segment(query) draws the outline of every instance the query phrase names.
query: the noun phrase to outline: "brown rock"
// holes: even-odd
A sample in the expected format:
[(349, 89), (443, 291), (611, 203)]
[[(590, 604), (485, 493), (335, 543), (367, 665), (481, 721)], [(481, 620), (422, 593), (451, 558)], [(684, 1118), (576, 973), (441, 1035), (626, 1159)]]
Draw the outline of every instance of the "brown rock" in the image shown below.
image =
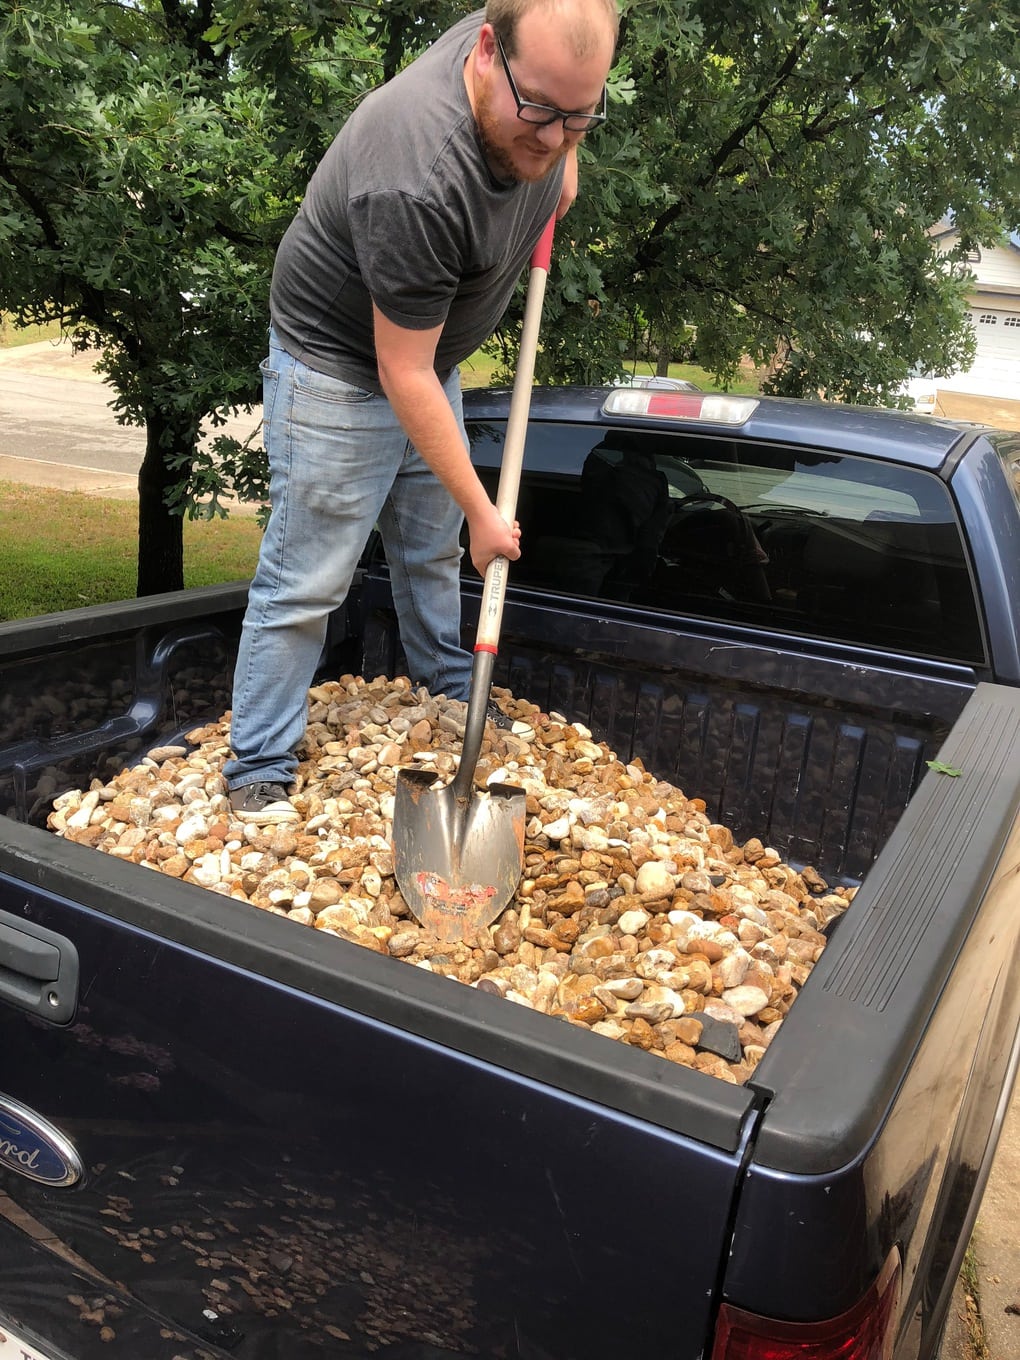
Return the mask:
[(504, 956), (513, 953), (519, 948), (522, 936), (515, 913), (508, 911), (500, 921), (492, 935), (493, 946), (497, 953)]
[(703, 1023), (694, 1016), (685, 1015), (670, 1021), (670, 1027), (676, 1040), (695, 1048), (700, 1041), (703, 1028)]
[(557, 1012), (587, 1025), (592, 1025), (604, 1020), (608, 1014), (607, 1009), (595, 996), (580, 997), (559, 1007)]
[(754, 864), (761, 860), (765, 852), (765, 847), (759, 838), (751, 838), (743, 845), (743, 856), (746, 863)]
[[(711, 965), (705, 956), (698, 953), (691, 953), (682, 960), (684, 969), (688, 976), (687, 988), (706, 997), (712, 993), (714, 980)], [(696, 943), (699, 949), (702, 942)], [(696, 946), (692, 943), (692, 950)]]
[(319, 877), (309, 886), (310, 901), (309, 905), (314, 912), (318, 912), (328, 907), (340, 903), (345, 897), (340, 883), (334, 877)]
[[(443, 946), (419, 927), (393, 880), (392, 855), (385, 850), (385, 801), (392, 796), (392, 765), (431, 749), (435, 759), (417, 764), (450, 777), (463, 731), (463, 706), (431, 698), (404, 679), (342, 677), (310, 691), (308, 728), (292, 799), (295, 821), (252, 831), (227, 812), (220, 766), (229, 753), (229, 717), (189, 733), (190, 750), (163, 751), (158, 769), (151, 761), (56, 798), (48, 823), (58, 834), (216, 891), (304, 926), (315, 925), (347, 941), (504, 997), (511, 990), (519, 1003), (733, 1083), (745, 1080), (773, 1038), (826, 942), (821, 928), (853, 900), (850, 890), (831, 890), (811, 868), (798, 873), (755, 836), (739, 848), (728, 829), (710, 822), (703, 802), (650, 775), (638, 759), (624, 765), (585, 731), (500, 692), (503, 708), (531, 725), (513, 737), (487, 731), (477, 772), (480, 777), (504, 763), (528, 782), (527, 817), (562, 827), (526, 846), (524, 874), (512, 907), (468, 945)], [(744, 1060), (731, 1064), (697, 1052), (703, 1008), (739, 1024)], [(744, 1018), (716, 997), (743, 1007), (766, 1000), (755, 1018)], [(567, 814), (562, 795), (569, 790), (583, 800)]]
[(646, 1020), (639, 1018), (627, 1023), (624, 1042), (636, 1047), (649, 1050), (656, 1046), (656, 1036), (652, 1027)]
[(667, 1058), (672, 1061), (681, 1065), (693, 1067), (696, 1055), (695, 1049), (680, 1041), (676, 1041), (666, 1046), (664, 1051)]
[[(571, 880), (558, 892), (551, 892), (546, 904), (548, 909), (558, 912), (563, 915), (570, 916), (581, 910), (586, 905), (586, 898), (583, 886), (577, 880)], [(554, 882), (559, 883), (558, 877)]]
[(817, 871), (814, 867), (809, 865), (803, 868), (800, 872), (800, 876), (809, 892), (814, 893), (825, 893), (828, 889), (828, 884)]

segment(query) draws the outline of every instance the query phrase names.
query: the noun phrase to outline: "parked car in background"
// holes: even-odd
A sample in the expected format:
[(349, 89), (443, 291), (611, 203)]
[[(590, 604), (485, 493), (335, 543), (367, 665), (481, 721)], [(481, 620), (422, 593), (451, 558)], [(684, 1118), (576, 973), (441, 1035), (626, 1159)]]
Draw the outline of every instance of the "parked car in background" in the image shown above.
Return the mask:
[(898, 390), (896, 394), (908, 397), (912, 402), (915, 413), (926, 415), (935, 415), (938, 398), (937, 380), (934, 375), (920, 368), (915, 368)]
[(615, 385), (619, 386), (668, 391), (695, 392), (700, 392), (704, 390), (692, 381), (665, 376), (653, 375), (631, 374), (617, 379)]

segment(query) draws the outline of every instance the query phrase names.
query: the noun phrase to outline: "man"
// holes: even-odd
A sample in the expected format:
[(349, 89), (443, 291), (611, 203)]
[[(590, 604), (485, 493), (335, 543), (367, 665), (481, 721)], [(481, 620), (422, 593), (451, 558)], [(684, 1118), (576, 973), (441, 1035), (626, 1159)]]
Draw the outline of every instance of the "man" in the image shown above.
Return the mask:
[(554, 212), (561, 217), (576, 195), (576, 148), (586, 131), (605, 120), (605, 84), (617, 36), (616, 0), (491, 0), (485, 12), (462, 20), (392, 81), (370, 94), (345, 124), (311, 179), (301, 208), (281, 242), (272, 281), (270, 354), (263, 364), (265, 437), (271, 472), (271, 512), (249, 598), (234, 681), (231, 760), (225, 768), (235, 814), (245, 821), (276, 821), (297, 815), (286, 800), (306, 722), (306, 693), (322, 650), (328, 613), (344, 601), (364, 544), (378, 522), (386, 552), (402, 641), (411, 677), (437, 694), (467, 699), (472, 659), (460, 646), (459, 533), (466, 516), (472, 563), (481, 574), (493, 557), (519, 558), (519, 529), (504, 522), (471, 466), (462, 417), (457, 367), (496, 329), (542, 229)]

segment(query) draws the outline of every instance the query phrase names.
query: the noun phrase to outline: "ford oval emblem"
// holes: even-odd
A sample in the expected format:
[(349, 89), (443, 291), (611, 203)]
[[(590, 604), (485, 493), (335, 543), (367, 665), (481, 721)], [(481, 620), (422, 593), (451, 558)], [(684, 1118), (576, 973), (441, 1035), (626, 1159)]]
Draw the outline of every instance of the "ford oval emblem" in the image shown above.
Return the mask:
[(32, 1180), (51, 1187), (72, 1185), (83, 1177), (84, 1167), (77, 1151), (69, 1139), (50, 1122), (12, 1098), (0, 1093), (0, 1168), (11, 1170)]

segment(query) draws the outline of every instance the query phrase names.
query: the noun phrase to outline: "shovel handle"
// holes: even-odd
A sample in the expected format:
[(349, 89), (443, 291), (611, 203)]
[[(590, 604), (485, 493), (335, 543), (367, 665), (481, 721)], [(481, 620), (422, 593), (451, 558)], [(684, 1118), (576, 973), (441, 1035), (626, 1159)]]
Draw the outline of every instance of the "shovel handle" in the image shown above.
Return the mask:
[[(532, 253), (521, 341), (503, 450), (496, 502), (497, 510), (511, 526), (515, 518), (532, 390), (540, 320), (550, 264), (555, 220), (551, 217)], [(485, 574), (475, 651), (497, 652), (509, 565), (508, 559), (500, 556), (491, 561)]]

